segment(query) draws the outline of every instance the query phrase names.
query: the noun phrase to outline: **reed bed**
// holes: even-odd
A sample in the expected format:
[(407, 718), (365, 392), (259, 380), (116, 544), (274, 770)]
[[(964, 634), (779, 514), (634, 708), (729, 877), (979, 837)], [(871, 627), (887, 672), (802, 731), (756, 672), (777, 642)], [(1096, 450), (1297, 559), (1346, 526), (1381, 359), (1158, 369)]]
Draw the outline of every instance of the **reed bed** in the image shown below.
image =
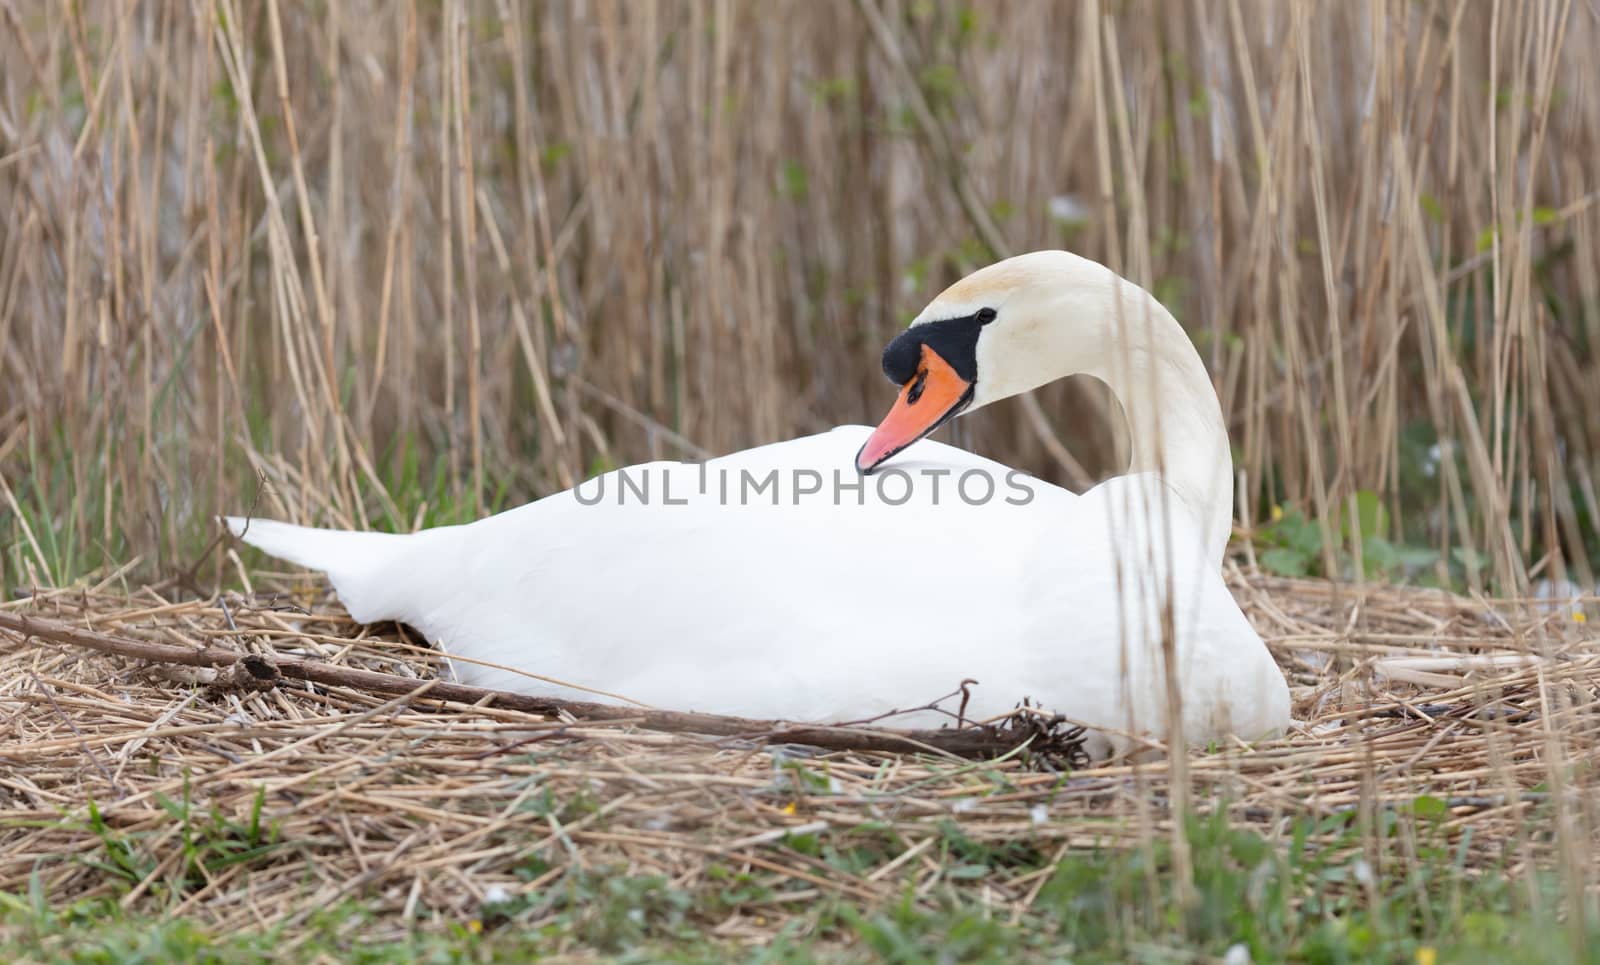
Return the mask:
[[(1589, 589), (1600, 508), (1594, 483), (1600, 406), (1600, 174), (1600, 17), (1586, 0), (1164, 3), (736, 2), (130, 4), (97, 0), (0, 7), (0, 480), (1, 582), (55, 585), (141, 554), (154, 567), (185, 559), (216, 512), (235, 510), (263, 471), (275, 480), (268, 515), (397, 529), (466, 518), (567, 486), (603, 465), (718, 453), (880, 415), (890, 398), (875, 361), (886, 339), (945, 284), (1004, 253), (1060, 245), (1106, 262), (1164, 299), (1203, 349), (1230, 420), (1248, 523), (1290, 503), (1317, 520), (1331, 549), (1362, 491), (1382, 499), (1387, 538), (1435, 549), (1437, 581), (1523, 595), (1531, 578), (1570, 576)], [(1093, 385), (1065, 384), (965, 420), (957, 441), (1051, 479), (1077, 485), (1117, 470), (1116, 416)]]
[[(368, 914), (348, 939), (374, 943), (421, 932), (503, 925), (531, 933), (573, 909), (561, 899), (576, 876), (655, 881), (689, 898), (668, 927), (647, 900), (637, 942), (691, 926), (736, 948), (816, 926), (815, 906), (833, 897), (870, 909), (907, 901), (936, 913), (952, 888), (977, 894), (995, 920), (1021, 920), (1067, 857), (1164, 845), (1176, 832), (1167, 762), (1147, 759), (1060, 772), (1020, 756), (980, 763), (936, 756), (845, 753), (642, 730), (289, 682), (264, 692), (215, 690), (188, 668), (145, 664), (0, 634), (0, 763), (0, 892), (39, 892), (57, 907), (96, 897), (198, 921), (217, 935), (270, 929), (292, 943), (323, 910), (358, 899)], [(1569, 608), (1553, 612), (1436, 592), (1372, 588), (1358, 595), (1320, 581), (1247, 580), (1235, 570), (1232, 587), (1293, 683), (1297, 726), (1282, 741), (1197, 750), (1187, 761), (1189, 806), (1294, 849), (1321, 849), (1336, 868), (1363, 862), (1385, 880), (1417, 873), (1419, 838), (1435, 834), (1465, 872), (1531, 882), (1540, 870), (1565, 869), (1580, 903), (1594, 897), (1600, 794), (1600, 644)], [(359, 628), (304, 578), (270, 591), (179, 601), (171, 588), (130, 588), (115, 577), (92, 587), (40, 592), (5, 608), (132, 638), (316, 658), (429, 680), (442, 663), (383, 628)], [(978, 874), (951, 856), (952, 842), (990, 857)], [(1019, 869), (993, 857), (1010, 848), (1037, 856)], [(1417, 820), (1403, 835), (1375, 829), (1396, 816)], [(818, 841), (847, 850), (855, 864), (843, 867)], [(744, 901), (724, 898), (733, 880), (745, 884)], [(821, 946), (847, 950), (850, 942), (824, 933)], [(1322, 888), (1360, 889), (1359, 875)]]

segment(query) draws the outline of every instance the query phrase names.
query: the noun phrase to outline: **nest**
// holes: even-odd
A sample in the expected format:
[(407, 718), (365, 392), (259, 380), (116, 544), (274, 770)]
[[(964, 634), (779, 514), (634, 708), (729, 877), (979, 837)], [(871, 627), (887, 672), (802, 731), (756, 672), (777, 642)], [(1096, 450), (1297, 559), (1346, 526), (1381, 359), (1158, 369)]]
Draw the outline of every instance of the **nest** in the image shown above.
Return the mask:
[[(1212, 812), (1277, 836), (1299, 818), (1410, 807), (1426, 797), (1465, 862), (1538, 863), (1559, 847), (1595, 854), (1595, 768), (1579, 766), (1600, 744), (1600, 649), (1578, 610), (1423, 591), (1243, 577), (1232, 571), (1231, 586), (1291, 680), (1298, 726), (1281, 741), (1196, 748), (1174, 758), (1082, 767), (1070, 725), (1029, 711), (1007, 720), (1013, 750), (982, 761), (933, 750), (822, 749), (761, 734), (672, 733), (647, 728), (636, 713), (605, 720), (440, 699), (430, 691), (443, 662), (396, 627), (361, 628), (304, 579), (283, 578), (289, 595), (172, 600), (157, 588), (98, 587), (43, 591), (0, 608), (127, 641), (247, 655), (221, 670), (120, 657), (0, 631), (0, 892), (40, 889), (58, 904), (92, 897), (194, 918), (217, 930), (294, 929), (322, 910), (354, 899), (368, 911), (363, 941), (511, 916), (530, 928), (560, 911), (550, 895), (571, 874), (654, 875), (683, 891), (725, 894), (730, 874), (758, 886), (747, 901), (696, 904), (706, 929), (731, 941), (765, 942), (810, 901), (833, 894), (861, 904), (924, 899), (936, 881), (980, 890), (995, 916), (1026, 914), (1058, 858), (1074, 850), (1131, 847), (1168, 834), (1179, 811)], [(1046, 856), (1040, 866), (952, 883), (944, 855), (953, 830), (982, 848), (1025, 847)], [(298, 679), (283, 670), (298, 659), (414, 680), (416, 689), (397, 695)], [(850, 871), (796, 843), (826, 837), (884, 843)], [(1573, 817), (1570, 834), (1529, 835), (1529, 817), (1541, 808)]]

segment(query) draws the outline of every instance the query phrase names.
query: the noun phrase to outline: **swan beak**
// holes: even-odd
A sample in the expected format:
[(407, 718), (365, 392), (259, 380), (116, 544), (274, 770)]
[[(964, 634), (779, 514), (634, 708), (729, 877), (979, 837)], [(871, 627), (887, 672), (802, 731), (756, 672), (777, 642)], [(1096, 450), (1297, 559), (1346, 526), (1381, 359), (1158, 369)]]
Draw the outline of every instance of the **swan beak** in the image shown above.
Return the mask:
[(921, 349), (921, 359), (916, 375), (903, 386), (892, 408), (857, 454), (856, 465), (859, 472), (869, 474), (891, 457), (937, 429), (967, 407), (973, 399), (974, 384), (962, 378), (949, 363), (925, 343)]

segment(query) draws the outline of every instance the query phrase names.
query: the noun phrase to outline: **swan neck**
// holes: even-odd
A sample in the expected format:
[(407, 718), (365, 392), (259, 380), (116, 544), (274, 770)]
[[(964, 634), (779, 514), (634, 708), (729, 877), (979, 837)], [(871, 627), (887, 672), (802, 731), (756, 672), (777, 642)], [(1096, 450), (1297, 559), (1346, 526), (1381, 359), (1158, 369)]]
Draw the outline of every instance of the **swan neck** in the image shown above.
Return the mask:
[(1105, 352), (1089, 372), (1106, 383), (1123, 408), (1129, 431), (1130, 473), (1157, 473), (1199, 523), (1212, 557), (1221, 561), (1230, 534), (1233, 514), (1232, 458), (1220, 403), (1207, 371), (1189, 336), (1159, 301), (1142, 289), (1124, 280), (1110, 320)]

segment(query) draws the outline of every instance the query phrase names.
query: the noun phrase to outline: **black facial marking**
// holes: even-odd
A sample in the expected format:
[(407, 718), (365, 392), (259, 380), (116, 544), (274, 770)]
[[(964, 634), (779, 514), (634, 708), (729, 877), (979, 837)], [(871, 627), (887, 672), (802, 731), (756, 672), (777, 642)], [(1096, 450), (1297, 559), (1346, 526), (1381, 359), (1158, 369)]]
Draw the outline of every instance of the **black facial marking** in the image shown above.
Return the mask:
[(914, 326), (905, 330), (889, 343), (882, 354), (882, 367), (885, 374), (895, 385), (904, 385), (918, 375), (923, 345), (927, 345), (949, 364), (962, 379), (970, 383), (977, 382), (976, 347), (981, 328), (995, 317), (994, 310), (986, 308), (970, 316), (941, 320)]

